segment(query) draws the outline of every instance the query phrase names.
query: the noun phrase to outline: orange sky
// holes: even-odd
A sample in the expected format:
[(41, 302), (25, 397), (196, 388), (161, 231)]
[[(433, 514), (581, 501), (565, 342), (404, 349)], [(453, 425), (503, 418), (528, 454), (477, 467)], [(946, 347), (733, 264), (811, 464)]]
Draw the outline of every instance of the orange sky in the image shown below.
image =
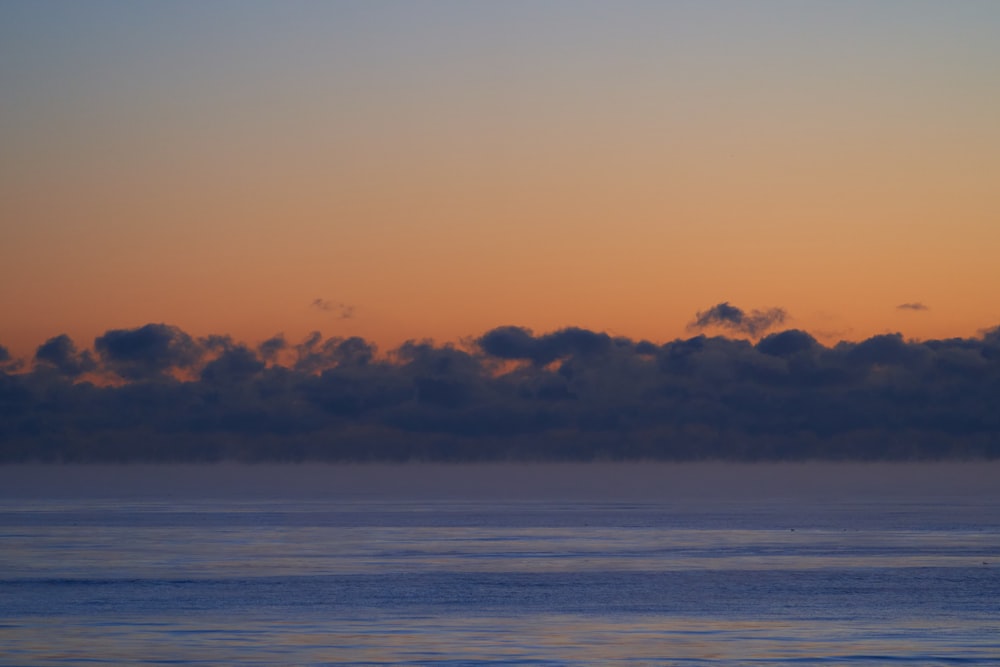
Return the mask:
[[(67, 332), (85, 347), (104, 330), (165, 321), (196, 335), (226, 333), (254, 342), (281, 331), (294, 340), (317, 328), (328, 335), (361, 335), (389, 348), (408, 338), (460, 339), (506, 323), (547, 331), (570, 324), (660, 342), (684, 335), (695, 313), (724, 300), (745, 309), (783, 307), (797, 326), (827, 341), (893, 331), (918, 338), (970, 335), (999, 323), (1000, 249), (1000, 6), (995, 3), (782, 3), (465, 3), (169, 4), (138, 7), (117, 1), (44, 6), (15, 2), (0, 6), (0, 225), (0, 343), (25, 356), (48, 337)], [(350, 306), (351, 317), (312, 306), (315, 299)], [(927, 310), (898, 309), (916, 301)]]

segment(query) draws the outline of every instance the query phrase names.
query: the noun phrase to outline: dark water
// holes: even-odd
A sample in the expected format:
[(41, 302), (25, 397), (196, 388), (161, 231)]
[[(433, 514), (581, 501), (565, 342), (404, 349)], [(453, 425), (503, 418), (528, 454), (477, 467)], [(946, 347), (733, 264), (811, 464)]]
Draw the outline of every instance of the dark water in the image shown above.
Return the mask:
[(100, 468), (4, 468), (0, 474), (0, 661), (5, 665), (107, 664), (604, 665), (1000, 664), (1000, 466), (967, 464), (947, 466), (516, 466)]

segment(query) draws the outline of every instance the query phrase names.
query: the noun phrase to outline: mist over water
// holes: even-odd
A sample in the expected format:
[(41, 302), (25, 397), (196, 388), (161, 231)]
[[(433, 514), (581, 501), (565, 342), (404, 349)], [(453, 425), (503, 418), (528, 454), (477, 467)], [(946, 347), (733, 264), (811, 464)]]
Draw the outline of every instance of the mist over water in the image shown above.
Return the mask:
[(244, 464), (22, 465), (0, 466), (0, 498), (18, 499), (83, 497), (250, 498), (370, 498), (384, 500), (594, 500), (647, 501), (684, 500), (712, 503), (773, 498), (828, 498), (841, 500), (909, 497), (925, 501), (940, 497), (963, 496), (999, 498), (1000, 461), (922, 463), (681, 463), (640, 462), (616, 463), (363, 464), (345, 465), (303, 464), (298, 465)]
[(565, 464), (282, 466), (0, 466), (0, 664), (229, 664), (477, 665), (482, 664), (566, 665), (919, 664), (989, 664), (1000, 657), (1000, 494), (995, 463), (941, 464)]

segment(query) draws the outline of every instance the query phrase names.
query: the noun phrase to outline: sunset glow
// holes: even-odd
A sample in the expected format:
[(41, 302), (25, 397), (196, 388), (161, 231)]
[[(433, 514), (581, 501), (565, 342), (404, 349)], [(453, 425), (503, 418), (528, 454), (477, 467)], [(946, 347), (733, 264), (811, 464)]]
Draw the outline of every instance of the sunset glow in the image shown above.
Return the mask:
[[(0, 206), (3, 212), (0, 342), (22, 357), (50, 337), (64, 332), (86, 347), (105, 330), (165, 321), (199, 336), (222, 332), (253, 343), (280, 332), (299, 340), (311, 331), (367, 337), (387, 350), (410, 338), (455, 341), (510, 323), (546, 332), (570, 325), (663, 342), (681, 336), (695, 312), (724, 300), (749, 308), (784, 307), (793, 325), (829, 342), (897, 331), (916, 339), (973, 335), (1000, 322), (995, 293), (1000, 242), (1000, 79), (1000, 7), (990, 2), (686, 3), (250, 3), (5, 3), (0, 8)], [(350, 316), (310, 306), (317, 299), (350, 307)], [(924, 310), (896, 308), (917, 301)]]

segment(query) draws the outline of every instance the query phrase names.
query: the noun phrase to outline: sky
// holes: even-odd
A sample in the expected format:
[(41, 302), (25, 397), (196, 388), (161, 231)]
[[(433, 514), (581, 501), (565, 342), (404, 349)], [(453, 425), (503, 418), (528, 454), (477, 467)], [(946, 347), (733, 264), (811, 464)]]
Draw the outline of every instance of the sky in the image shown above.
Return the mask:
[[(469, 341), (502, 326), (526, 327), (539, 335), (572, 326), (661, 344), (729, 320), (710, 317), (723, 303), (807, 332), (826, 345), (899, 331), (906, 339), (972, 337), (1000, 323), (996, 288), (1000, 283), (1000, 4), (992, 1), (502, 2), (191, 2), (2, 0), (0, 18), (0, 343), (15, 357), (31, 358), (40, 344), (63, 333), (86, 349), (107, 331), (163, 323), (198, 337), (221, 333), (254, 345), (278, 333), (299, 342), (315, 329), (336, 337), (359, 336), (388, 351), (410, 340)], [(759, 339), (767, 328), (745, 328), (725, 331)]]

